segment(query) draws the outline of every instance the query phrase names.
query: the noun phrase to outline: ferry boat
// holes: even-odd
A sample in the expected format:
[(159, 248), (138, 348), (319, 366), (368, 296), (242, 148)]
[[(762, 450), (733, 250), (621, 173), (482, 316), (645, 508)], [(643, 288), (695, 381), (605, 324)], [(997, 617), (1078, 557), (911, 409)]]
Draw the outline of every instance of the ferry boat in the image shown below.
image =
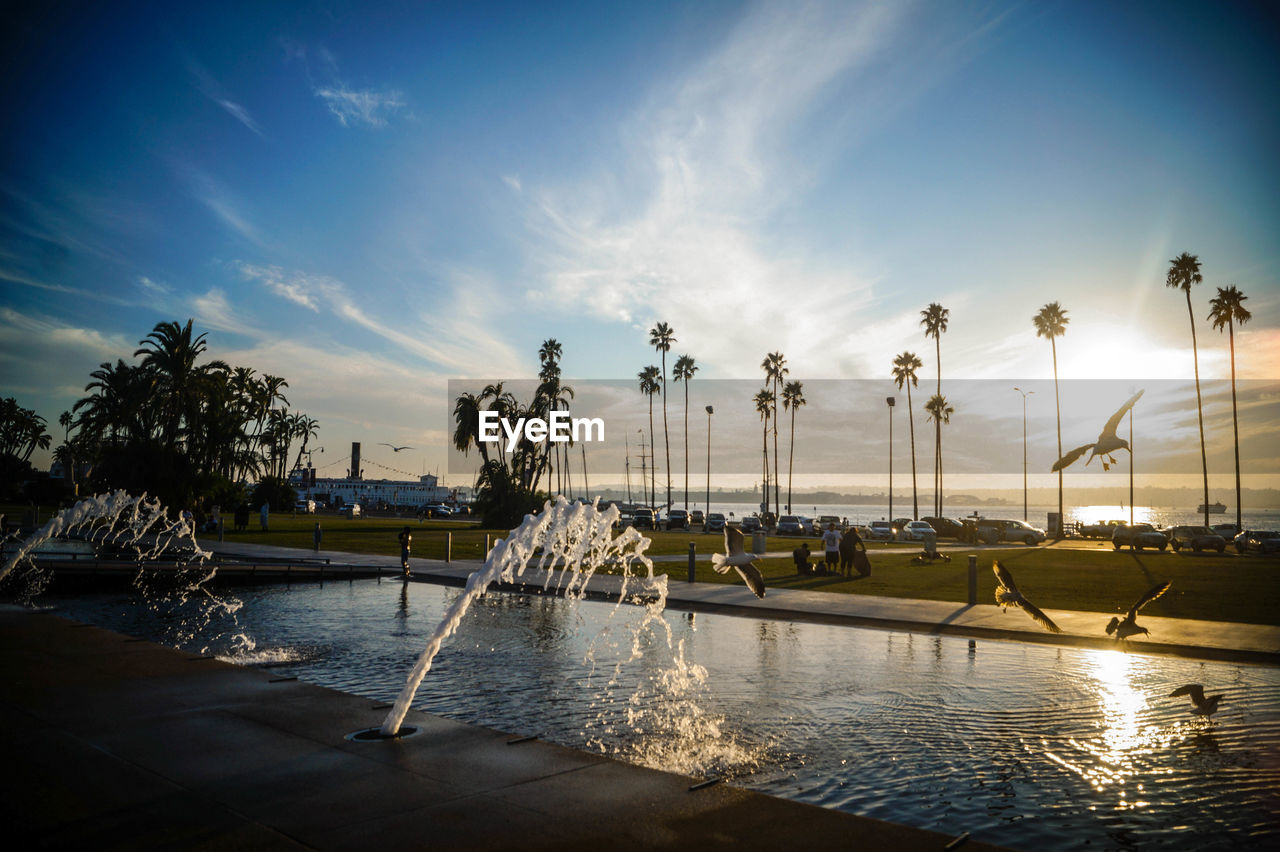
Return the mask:
[(1203, 513), (1207, 512), (1211, 514), (1224, 514), (1226, 511), (1226, 506), (1220, 502), (1216, 502), (1208, 505), (1206, 510), (1206, 505), (1202, 503), (1196, 509), (1197, 513)]

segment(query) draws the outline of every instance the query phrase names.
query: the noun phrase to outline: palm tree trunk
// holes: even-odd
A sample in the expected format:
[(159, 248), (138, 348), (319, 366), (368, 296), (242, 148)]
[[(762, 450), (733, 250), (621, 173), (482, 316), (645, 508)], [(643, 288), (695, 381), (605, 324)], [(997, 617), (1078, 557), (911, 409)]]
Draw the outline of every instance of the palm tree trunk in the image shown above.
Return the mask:
[[(1053, 361), (1055, 388), (1055, 401), (1057, 432), (1057, 457), (1062, 459), (1061, 425), (1060, 420), (1060, 404), (1057, 363), (1056, 358), (1056, 342), (1054, 337), (1050, 336)], [(1063, 469), (1058, 469), (1058, 525), (1055, 531), (1055, 538), (1061, 538), (1064, 525), (1064, 503), (1063, 480)]]
[(1207, 528), (1210, 524), (1209, 513), (1209, 498), (1207, 472), (1207, 457), (1204, 433), (1202, 401), (1198, 368), (1198, 351), (1195, 332), (1194, 317), (1190, 295), (1190, 287), (1185, 290), (1193, 340), (1193, 360), (1197, 397), (1197, 407), (1202, 463), (1204, 504), (1204, 524)]
[(688, 446), (688, 378), (684, 380), (685, 388), (684, 427), (684, 507), (687, 512), (688, 509), (688, 492), (689, 462), (688, 457), (689, 453)]
[(774, 413), (773, 424), (774, 454), (774, 502), (775, 510), (774, 514), (775, 520), (780, 516), (780, 478), (778, 474), (779, 461), (778, 446), (778, 429), (776, 413), (778, 406), (778, 376), (774, 376), (773, 409)]
[(789, 453), (788, 488), (788, 511), (793, 513), (794, 509), (792, 502), (792, 480), (794, 456), (794, 431), (796, 411), (796, 406), (792, 407), (791, 429)]
[(912, 474), (913, 496), (913, 520), (919, 520), (917, 483), (916, 476), (916, 455), (914, 433), (914, 426), (911, 390), (910, 381), (906, 382), (908, 395), (908, 404), (911, 446)]
[[(941, 423), (938, 419), (935, 423), (935, 467), (934, 492), (935, 516), (942, 517), (941, 474)], [(937, 370), (937, 387), (936, 394), (941, 395), (940, 332), (935, 335), (935, 343)]]
[(654, 456), (653, 450), (654, 432), (653, 414), (652, 395), (650, 395), (649, 413), (650, 427), (650, 479), (649, 506), (654, 507), (656, 500), (656, 473), (653, 462)]
[(669, 449), (669, 436), (667, 414), (667, 384), (665, 364), (665, 349), (662, 356), (662, 383), (663, 405), (664, 439), (666, 471), (666, 494), (668, 511), (672, 502), (671, 489), (672, 491), (670, 458)]
[(1242, 497), (1240, 467), (1236, 386), (1234, 355), (1234, 341), (1233, 326), (1230, 319), (1228, 319), (1229, 338), (1230, 344), (1232, 392), (1233, 424), (1235, 475), (1237, 517), (1237, 531), (1243, 531), (1242, 522)]

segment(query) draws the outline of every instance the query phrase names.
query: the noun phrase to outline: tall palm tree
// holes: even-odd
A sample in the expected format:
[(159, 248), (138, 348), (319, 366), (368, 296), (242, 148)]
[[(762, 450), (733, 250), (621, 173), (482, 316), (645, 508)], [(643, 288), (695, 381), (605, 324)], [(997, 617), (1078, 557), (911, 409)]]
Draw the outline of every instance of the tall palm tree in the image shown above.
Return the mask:
[(1243, 324), (1251, 320), (1251, 312), (1242, 305), (1247, 298), (1234, 285), (1227, 288), (1217, 288), (1218, 296), (1211, 300), (1211, 311), (1208, 318), (1212, 320), (1214, 327), (1220, 331), (1225, 325), (1228, 330), (1230, 345), (1235, 471), (1237, 519), (1236, 525), (1238, 529), (1242, 529), (1242, 497), (1240, 468), (1234, 342), (1233, 324)]
[(667, 411), (667, 384), (665, 360), (666, 353), (670, 350), (673, 343), (677, 341), (672, 328), (666, 322), (659, 322), (650, 332), (650, 342), (661, 355), (661, 389), (663, 400), (664, 443), (665, 448), (667, 507), (670, 508), (672, 501), (672, 490)]
[[(941, 396), (940, 336), (948, 329), (949, 310), (937, 303), (930, 303), (926, 310), (921, 311), (922, 318), (921, 323), (925, 328), (926, 337), (933, 337), (935, 341), (938, 373), (936, 395)], [(935, 420), (935, 516), (941, 517), (941, 426), (941, 422)]]
[(803, 387), (801, 381), (790, 381), (785, 384), (782, 395), (784, 408), (791, 411), (791, 428), (789, 454), (788, 487), (788, 512), (794, 511), (792, 505), (792, 475), (794, 455), (795, 415), (798, 408), (807, 404), (803, 394)]
[(779, 385), (789, 371), (785, 365), (785, 358), (781, 352), (768, 353), (761, 365), (766, 375), (766, 383), (772, 386), (773, 433), (774, 471), (774, 499), (775, 517), (780, 516), (780, 483), (778, 473), (778, 428), (776, 414), (778, 409)]
[(763, 495), (762, 505), (767, 512), (768, 498), (768, 483), (769, 475), (768, 452), (768, 435), (770, 419), (774, 412), (774, 397), (767, 387), (757, 392), (754, 398), (756, 411), (760, 414), (763, 424), (762, 442), (763, 462), (763, 475), (762, 479)]
[[(659, 369), (656, 365), (649, 365), (638, 373), (640, 392), (649, 398), (650, 448), (650, 458), (652, 462), (654, 430), (653, 419), (653, 396), (662, 393)], [(655, 505), (656, 496), (654, 492), (656, 487), (653, 465), (650, 464), (650, 479), (649, 506)]]
[[(1056, 338), (1065, 334), (1066, 326), (1070, 321), (1065, 310), (1057, 301), (1044, 305), (1033, 318), (1037, 336), (1046, 338), (1050, 340), (1052, 352), (1055, 388), (1055, 401), (1057, 424), (1057, 458), (1062, 458), (1062, 450), (1060, 412), (1060, 402), (1056, 353)], [(1061, 538), (1064, 520), (1063, 471), (1058, 469), (1058, 526), (1055, 532), (1055, 538)]]
[(684, 383), (685, 400), (684, 413), (684, 459), (685, 463), (684, 500), (684, 508), (688, 510), (688, 481), (689, 469), (688, 428), (688, 416), (689, 410), (688, 399), (689, 383), (698, 369), (693, 358), (686, 353), (678, 358), (674, 367), (673, 377), (675, 381)]
[(916, 457), (914, 433), (914, 423), (911, 388), (918, 385), (917, 371), (922, 367), (922, 362), (913, 352), (905, 351), (894, 358), (893, 367), (893, 375), (897, 388), (901, 390), (905, 387), (908, 397), (908, 408), (911, 443), (912, 477), (913, 491), (913, 519), (919, 520), (918, 497), (916, 474)]
[(1193, 360), (1197, 399), (1197, 408), (1202, 462), (1205, 526), (1209, 526), (1209, 498), (1207, 472), (1207, 457), (1204, 433), (1202, 401), (1198, 368), (1198, 353), (1191, 297), (1191, 287), (1203, 281), (1200, 264), (1198, 257), (1185, 252), (1170, 261), (1170, 266), (1166, 279), (1166, 285), (1171, 288), (1184, 290), (1186, 298), (1193, 343)]
[(212, 368), (231, 369), (218, 360), (205, 365), (198, 365), (195, 360), (207, 350), (206, 334), (194, 335), (193, 322), (190, 318), (183, 327), (174, 322), (160, 322), (140, 343), (140, 347), (133, 355), (143, 357), (142, 366), (155, 371), (159, 375), (161, 392), (166, 396), (165, 407), (167, 413), (164, 438), (170, 446), (178, 443), (183, 425), (189, 428), (198, 415), (197, 408), (199, 396), (196, 389), (204, 375)]
[(949, 423), (954, 410), (943, 395), (937, 393), (927, 402), (925, 407), (928, 414), (928, 418), (934, 421), (938, 431), (937, 447), (938, 451), (937, 468), (937, 480), (938, 484), (936, 497), (937, 511), (937, 517), (941, 517), (943, 509), (942, 488), (941, 433), (941, 425)]
[[(561, 395), (559, 391), (559, 381), (561, 373), (559, 361), (562, 355), (562, 346), (556, 339), (550, 338), (543, 342), (539, 350), (539, 357), (541, 365), (539, 376), (541, 382), (537, 396), (547, 403), (547, 410), (559, 410), (559, 402)], [(556, 456), (555, 470), (558, 476), (562, 470), (560, 442), (556, 442), (554, 448)], [(543, 468), (550, 464), (550, 449), (544, 455)], [(563, 491), (561, 486), (557, 491)]]

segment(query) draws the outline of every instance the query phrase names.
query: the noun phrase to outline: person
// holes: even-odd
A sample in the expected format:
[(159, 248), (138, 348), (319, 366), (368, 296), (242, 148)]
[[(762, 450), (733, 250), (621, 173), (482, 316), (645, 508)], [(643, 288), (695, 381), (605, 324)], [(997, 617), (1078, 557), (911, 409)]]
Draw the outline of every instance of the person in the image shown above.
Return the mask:
[(313, 548), (315, 552), (319, 552), (323, 533), (320, 524), (317, 520), (314, 525), (313, 534)]
[(839, 550), (842, 537), (840, 532), (836, 528), (834, 523), (829, 523), (827, 530), (822, 537), (825, 553), (825, 570), (834, 573), (839, 565)]
[(403, 573), (406, 577), (410, 575), (409, 561), (412, 537), (411, 528), (406, 525), (398, 537), (401, 548), (401, 560)]
[(266, 533), (269, 529), (269, 503), (265, 502), (261, 505), (260, 514), (260, 520), (261, 530)]
[(866, 554), (866, 547), (855, 527), (850, 527), (843, 537), (839, 546), (840, 558), (840, 567), (844, 577), (851, 578), (853, 570), (857, 570), (860, 576), (870, 576), (870, 564)]
[(793, 559), (797, 567), (797, 571), (799, 575), (808, 575), (812, 574), (812, 567), (808, 560), (811, 554), (807, 541), (803, 543), (793, 551)]

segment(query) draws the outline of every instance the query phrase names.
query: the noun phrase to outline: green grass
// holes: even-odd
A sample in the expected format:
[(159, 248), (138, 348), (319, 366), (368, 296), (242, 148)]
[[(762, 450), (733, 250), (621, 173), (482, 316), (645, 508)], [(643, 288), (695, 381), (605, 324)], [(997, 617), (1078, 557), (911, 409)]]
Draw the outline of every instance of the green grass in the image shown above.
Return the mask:
[[(323, 535), (320, 548), (357, 554), (399, 555), (398, 533), (407, 525), (413, 533), (412, 555), (421, 558), (445, 559), (446, 535), (452, 533), (452, 559), (484, 559), (486, 532), (495, 540), (506, 535), (507, 531), (485, 530), (472, 523), (443, 520), (425, 520), (420, 522), (414, 518), (362, 518), (350, 519), (333, 515), (307, 515), (271, 514), (268, 532), (261, 532), (257, 513), (252, 513), (247, 532), (237, 533), (231, 529), (231, 518), (226, 515), (224, 523), (224, 541), (311, 549), (313, 545), (313, 529), (316, 522), (320, 522)], [(199, 538), (205, 546), (216, 543), (216, 535), (202, 534)]]

